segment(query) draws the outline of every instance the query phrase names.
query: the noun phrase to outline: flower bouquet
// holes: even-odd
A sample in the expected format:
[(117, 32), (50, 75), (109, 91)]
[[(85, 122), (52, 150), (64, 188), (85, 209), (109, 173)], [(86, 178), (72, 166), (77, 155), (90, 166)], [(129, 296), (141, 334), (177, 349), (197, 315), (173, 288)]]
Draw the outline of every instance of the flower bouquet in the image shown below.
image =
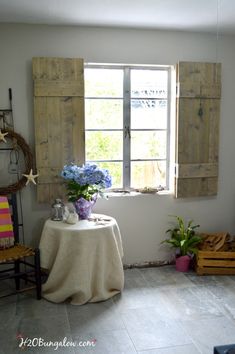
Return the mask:
[(88, 163), (80, 167), (74, 164), (65, 165), (60, 175), (66, 180), (66, 185), (68, 192), (68, 200), (73, 202), (80, 219), (86, 219), (90, 216), (91, 210), (96, 201), (98, 195), (104, 197), (104, 189), (110, 188), (112, 184), (112, 180), (108, 170), (100, 168), (95, 164), (90, 164)]

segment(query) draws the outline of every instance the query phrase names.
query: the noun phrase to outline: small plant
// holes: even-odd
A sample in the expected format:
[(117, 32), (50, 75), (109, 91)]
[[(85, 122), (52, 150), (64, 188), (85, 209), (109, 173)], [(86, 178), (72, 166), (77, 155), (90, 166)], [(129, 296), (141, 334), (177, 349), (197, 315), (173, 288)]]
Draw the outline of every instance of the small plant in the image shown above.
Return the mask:
[(202, 240), (200, 235), (196, 234), (195, 229), (196, 229), (201, 225), (193, 225), (193, 220), (191, 220), (186, 224), (182, 218), (178, 216), (173, 216), (175, 217), (177, 221), (177, 225), (173, 228), (166, 231), (166, 233), (170, 233), (171, 238), (165, 240), (161, 242), (170, 244), (173, 248), (176, 248), (176, 255), (179, 256), (193, 255), (197, 253), (198, 249), (198, 246), (201, 241)]

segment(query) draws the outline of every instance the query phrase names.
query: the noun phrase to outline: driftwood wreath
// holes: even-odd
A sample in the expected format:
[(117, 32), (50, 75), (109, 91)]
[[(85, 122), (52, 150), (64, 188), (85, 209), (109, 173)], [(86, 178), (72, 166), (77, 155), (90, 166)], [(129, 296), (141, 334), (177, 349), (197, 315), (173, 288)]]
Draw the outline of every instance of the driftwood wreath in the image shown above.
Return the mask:
[[(4, 129), (0, 131), (4, 134), (4, 138), (12, 140), (12, 148), (16, 150), (21, 151), (23, 152), (25, 165), (25, 170), (24, 174), (28, 174), (33, 168), (33, 156), (30, 149), (28, 145), (22, 136), (18, 134), (11, 130), (5, 129)], [(6, 195), (17, 192), (17, 191), (21, 189), (26, 185), (27, 179), (25, 176), (22, 176), (17, 182), (12, 184), (5, 187), (0, 187), (0, 195)]]

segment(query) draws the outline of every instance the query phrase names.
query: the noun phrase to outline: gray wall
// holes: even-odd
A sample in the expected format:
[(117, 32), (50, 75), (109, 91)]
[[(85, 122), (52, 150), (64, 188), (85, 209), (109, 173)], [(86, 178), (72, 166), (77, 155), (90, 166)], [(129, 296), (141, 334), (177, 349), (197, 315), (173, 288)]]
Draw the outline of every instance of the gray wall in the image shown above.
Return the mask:
[[(220, 137), (219, 182), (218, 196), (211, 198), (201, 198), (186, 200), (175, 200), (171, 194), (161, 195), (116, 196), (107, 200), (98, 200), (95, 211), (112, 215), (117, 219), (122, 234), (125, 257), (124, 261), (128, 263), (151, 260), (162, 260), (170, 257), (166, 247), (160, 246), (160, 242), (165, 236), (165, 231), (168, 227), (169, 214), (174, 214), (193, 219), (200, 224), (203, 231), (228, 231), (233, 234), (235, 230), (235, 189), (233, 185), (235, 178), (235, 165), (234, 161), (235, 145), (234, 139), (235, 123), (235, 95), (234, 91), (235, 73), (234, 67), (235, 59), (235, 37), (220, 37), (216, 42), (216, 35), (163, 31), (113, 29), (96, 28), (29, 25), (13, 25), (0, 25), (0, 42), (1, 46), (0, 65), (0, 108), (8, 106), (8, 88), (12, 87), (14, 98), (14, 108), (15, 130), (24, 136), (34, 150), (33, 95), (33, 91), (31, 67), (31, 58), (37, 56), (83, 57), (87, 62), (153, 64), (174, 64), (180, 60), (195, 61), (218, 61), (222, 63), (222, 91)], [(38, 243), (44, 220), (48, 217), (50, 208), (45, 205), (38, 205), (36, 201), (36, 188), (32, 185), (28, 185), (22, 192), (26, 240), (33, 245)]]

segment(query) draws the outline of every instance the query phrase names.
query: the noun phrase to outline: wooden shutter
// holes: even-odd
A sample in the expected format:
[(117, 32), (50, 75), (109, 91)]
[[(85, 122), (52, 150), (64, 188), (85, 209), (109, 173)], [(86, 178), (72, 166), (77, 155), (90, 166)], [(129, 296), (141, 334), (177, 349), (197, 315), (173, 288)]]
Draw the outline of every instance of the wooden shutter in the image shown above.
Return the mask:
[(37, 189), (38, 202), (50, 202), (57, 197), (63, 197), (65, 193), (63, 185), (63, 181), (60, 175), (62, 168), (65, 164), (73, 162), (80, 165), (84, 163), (85, 153), (84, 130), (84, 84), (83, 59), (48, 58), (40, 57), (38, 58), (33, 58), (34, 99), (35, 138), (36, 142), (36, 157), (37, 171), (39, 174)]
[(178, 87), (176, 107), (176, 157), (175, 194), (176, 198), (185, 197), (209, 196), (217, 194), (218, 166), (219, 119), (220, 111), (221, 79), (221, 64), (215, 63), (206, 63), (180, 62), (177, 66), (177, 87)]

